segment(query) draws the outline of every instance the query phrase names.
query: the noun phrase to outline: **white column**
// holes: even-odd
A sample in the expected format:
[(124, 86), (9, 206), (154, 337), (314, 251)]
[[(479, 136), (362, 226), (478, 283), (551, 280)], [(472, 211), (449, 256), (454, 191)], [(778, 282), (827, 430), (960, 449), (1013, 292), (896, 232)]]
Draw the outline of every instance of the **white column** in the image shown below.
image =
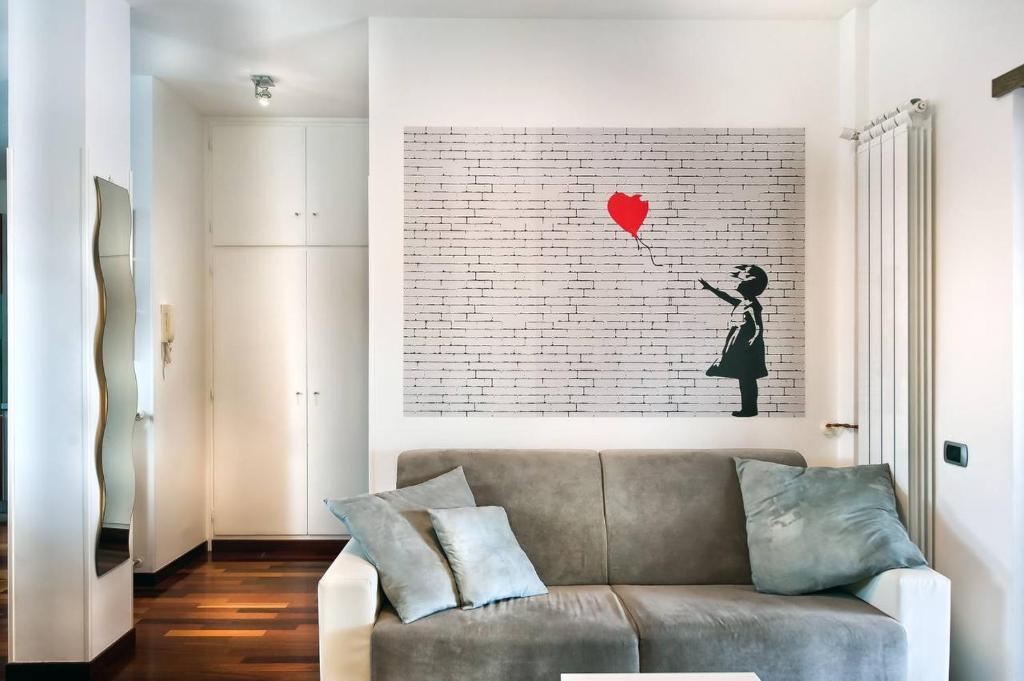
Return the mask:
[(1019, 679), (1024, 672), (1024, 649), (1017, 644), (1024, 635), (1024, 579), (1020, 572), (1024, 565), (1024, 89), (1018, 89), (1012, 94), (1013, 118), (1013, 195), (1014, 199), (1013, 256), (1013, 363), (1013, 469), (1014, 481), (1013, 492), (1014, 544), (1013, 559), (1016, 566), (1014, 571), (1012, 616), (1007, 638), (1007, 646), (1011, 653), (1011, 676)]
[(94, 458), (97, 395), (90, 351), (95, 324), (96, 293), (88, 246), (95, 211), (90, 179), (95, 173), (129, 186), (129, 9), (123, 0), (9, 0), (10, 109), (10, 174), (9, 178), (10, 348), (10, 661), (89, 661), (132, 627), (131, 563), (126, 564), (97, 579), (93, 559), (99, 512), (99, 493)]
[[(837, 315), (832, 349), (837, 368), (836, 412), (833, 417), (836, 421), (856, 423), (861, 407), (857, 402), (857, 386), (867, 358), (866, 348), (858, 347), (856, 340), (858, 335), (857, 318), (867, 310), (859, 310), (858, 282), (862, 283), (857, 274), (858, 259), (866, 256), (867, 245), (858, 242), (857, 201), (867, 196), (858, 196), (857, 145), (837, 137), (838, 154), (836, 215), (837, 233), (833, 255), (835, 266), (833, 305), (845, 313)], [(866, 8), (854, 8), (839, 20), (838, 111), (840, 128), (858, 129), (866, 120), (867, 90), (867, 74), (868, 16)], [(867, 444), (862, 430), (860, 438), (856, 433), (838, 432), (837, 455), (840, 460), (853, 461), (858, 455), (858, 444)], [(858, 254), (856, 258), (850, 257), (852, 253)]]

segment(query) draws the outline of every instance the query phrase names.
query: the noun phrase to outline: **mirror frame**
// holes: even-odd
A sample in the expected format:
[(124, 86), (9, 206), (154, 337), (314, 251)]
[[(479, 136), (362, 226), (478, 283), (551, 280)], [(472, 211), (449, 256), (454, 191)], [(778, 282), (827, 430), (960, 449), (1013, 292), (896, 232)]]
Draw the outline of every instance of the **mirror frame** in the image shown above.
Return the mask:
[[(107, 501), (106, 482), (103, 465), (103, 442), (107, 426), (109, 403), (108, 387), (103, 358), (103, 347), (107, 318), (107, 300), (106, 285), (101, 264), (100, 239), (103, 215), (103, 206), (101, 183), (105, 182), (128, 193), (129, 244), (128, 255), (132, 283), (134, 287), (134, 217), (130, 193), (127, 188), (120, 186), (105, 178), (94, 176), (94, 184), (96, 204), (95, 219), (92, 242), (92, 257), (97, 289), (97, 318), (93, 349), (98, 388), (98, 419), (95, 438), (95, 463), (99, 489), (99, 514), (95, 538), (94, 565), (97, 577), (101, 577), (132, 559), (131, 532), (131, 519), (124, 540), (123, 550), (126, 556), (121, 561), (100, 563), (100, 552), (103, 547), (103, 530)], [(130, 518), (134, 518), (135, 494), (133, 490)], [(138, 421), (138, 394), (136, 386), (136, 410), (135, 421)], [(134, 471), (134, 447), (131, 454)], [(116, 550), (121, 551), (122, 547), (118, 545)], [(133, 322), (133, 339), (135, 326)]]

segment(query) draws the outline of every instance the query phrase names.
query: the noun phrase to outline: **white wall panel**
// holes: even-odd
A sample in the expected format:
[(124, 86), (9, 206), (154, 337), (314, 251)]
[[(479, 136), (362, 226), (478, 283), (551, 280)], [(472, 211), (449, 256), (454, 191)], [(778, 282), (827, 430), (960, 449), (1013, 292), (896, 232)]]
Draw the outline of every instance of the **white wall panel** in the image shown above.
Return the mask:
[[(205, 254), (206, 229), (203, 214), (203, 162), (204, 128), (200, 115), (162, 81), (150, 76), (135, 76), (132, 80), (133, 112), (133, 168), (136, 226), (136, 280), (138, 284), (139, 317), (136, 348), (140, 390), (140, 410), (152, 416), (135, 425), (139, 442), (136, 458), (137, 475), (134, 538), (139, 572), (154, 572), (203, 541), (206, 536), (207, 500), (206, 411), (209, 398), (205, 380), (206, 348), (206, 284), (208, 277)], [(171, 350), (171, 365), (162, 364), (160, 304), (171, 304), (174, 309), (176, 339)]]
[(310, 126), (306, 128), (307, 144), (307, 161), (308, 245), (366, 246), (367, 242), (367, 216), (368, 132), (366, 123), (343, 124)]
[(366, 492), (368, 488), (367, 345), (367, 251), (361, 247), (316, 247), (308, 250), (308, 384), (310, 393), (308, 443), (308, 492), (309, 534), (342, 534), (348, 531), (325, 507), (323, 500), (345, 498)]
[(219, 535), (273, 535), (306, 534), (306, 461), (306, 255), (304, 249), (280, 247), (216, 248), (213, 261), (213, 388), (214, 532)]
[[(367, 124), (361, 121), (284, 119), (267, 122), (215, 120), (209, 124), (213, 142), (207, 160), (211, 172), (208, 201), (213, 217), (212, 262), (213, 488), (214, 536), (318, 536), (346, 534), (343, 525), (326, 510), (322, 499), (350, 496), (368, 491), (367, 416)], [(245, 196), (278, 182), (279, 178), (235, 168), (251, 161), (253, 144), (263, 144), (291, 168), (301, 159), (302, 169), (279, 190), (265, 192), (259, 213), (282, 217), (258, 230), (236, 229), (225, 238), (217, 214), (244, 211), (233, 204), (234, 197)], [(298, 216), (287, 215), (297, 195), (305, 207)], [(289, 245), (266, 247), (286, 240)]]
[(210, 204), (213, 239), (215, 245), (298, 245), (306, 242), (305, 155), (305, 127), (282, 125), (218, 125), (211, 128)]

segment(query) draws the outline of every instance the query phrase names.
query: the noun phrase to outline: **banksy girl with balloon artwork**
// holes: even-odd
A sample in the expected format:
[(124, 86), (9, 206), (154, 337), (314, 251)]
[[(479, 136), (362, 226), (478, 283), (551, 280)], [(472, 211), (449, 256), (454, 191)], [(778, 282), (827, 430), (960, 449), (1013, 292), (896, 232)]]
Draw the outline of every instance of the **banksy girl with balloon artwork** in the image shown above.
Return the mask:
[[(729, 276), (737, 280), (735, 287), (736, 295), (715, 287), (702, 277), (698, 280), (702, 288), (732, 306), (726, 335), (720, 356), (706, 371), (706, 376), (737, 379), (741, 401), (740, 409), (730, 412), (733, 417), (752, 417), (758, 415), (758, 379), (767, 377), (768, 373), (765, 361), (765, 346), (762, 307), (757, 298), (768, 286), (768, 274), (758, 265), (744, 264), (735, 267)], [(638, 249), (642, 246), (646, 248), (652, 263), (657, 266), (651, 247), (640, 238), (639, 231), (649, 211), (649, 202), (642, 200), (642, 196), (616, 192), (609, 199), (607, 206), (609, 214), (616, 223), (636, 240)]]
[(403, 355), (402, 381), (405, 416), (504, 417), (804, 417), (805, 131), (799, 128), (516, 127), (424, 126), (404, 128)]
[(756, 265), (737, 265), (730, 276), (738, 280), (735, 289), (737, 296), (712, 286), (703, 277), (698, 280), (703, 288), (732, 306), (729, 322), (729, 326), (720, 357), (706, 371), (707, 376), (737, 379), (741, 398), (741, 409), (732, 412), (733, 417), (750, 417), (758, 415), (758, 380), (768, 376), (765, 360), (764, 325), (762, 319), (762, 307), (757, 297), (767, 289), (768, 279), (766, 272)]

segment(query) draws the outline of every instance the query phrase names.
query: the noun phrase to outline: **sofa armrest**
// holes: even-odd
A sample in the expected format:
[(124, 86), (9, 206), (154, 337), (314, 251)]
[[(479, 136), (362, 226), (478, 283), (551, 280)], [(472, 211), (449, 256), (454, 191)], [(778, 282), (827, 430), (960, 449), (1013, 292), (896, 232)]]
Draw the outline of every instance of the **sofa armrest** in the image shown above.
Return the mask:
[(950, 579), (927, 567), (888, 570), (875, 577), (849, 586), (846, 590), (901, 623), (906, 631), (908, 644), (908, 666), (907, 681), (949, 681), (950, 615)]
[(362, 557), (351, 541), (334, 561), (320, 580), (318, 587), (320, 681), (370, 681), (371, 633), (380, 608), (378, 575), (376, 569)]

